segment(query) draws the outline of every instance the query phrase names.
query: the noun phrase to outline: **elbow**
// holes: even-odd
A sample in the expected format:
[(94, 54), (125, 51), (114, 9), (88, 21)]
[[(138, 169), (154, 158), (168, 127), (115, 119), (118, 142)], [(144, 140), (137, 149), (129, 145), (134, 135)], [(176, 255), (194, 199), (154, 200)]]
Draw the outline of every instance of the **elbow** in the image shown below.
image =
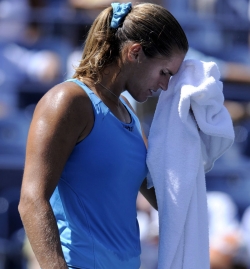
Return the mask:
[(22, 221), (23, 221), (24, 217), (28, 214), (26, 213), (30, 211), (30, 206), (32, 202), (30, 201), (29, 200), (27, 197), (23, 197), (21, 194), (21, 197), (19, 201), (18, 207), (18, 211)]
[(35, 197), (35, 195), (27, 193), (22, 193), (19, 202), (18, 207), (18, 211), (22, 221), (25, 227), (26, 222), (29, 222), (39, 211), (42, 207), (42, 205), (43, 203), (41, 198), (37, 197)]
[(27, 205), (25, 201), (24, 202), (22, 198), (20, 198), (18, 206), (18, 211), (20, 215), (21, 216), (22, 216), (27, 208)]

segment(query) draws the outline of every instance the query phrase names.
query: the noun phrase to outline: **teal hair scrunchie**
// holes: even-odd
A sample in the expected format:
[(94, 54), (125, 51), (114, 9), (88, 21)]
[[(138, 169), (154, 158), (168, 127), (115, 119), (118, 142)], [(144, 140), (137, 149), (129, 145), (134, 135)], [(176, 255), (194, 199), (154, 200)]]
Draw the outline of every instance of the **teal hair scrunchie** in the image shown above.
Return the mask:
[(127, 3), (121, 3), (123, 4), (117, 3), (112, 3), (111, 5), (113, 9), (113, 14), (110, 26), (112, 28), (118, 28), (122, 21), (125, 16), (131, 11), (132, 7), (132, 6), (131, 2)]

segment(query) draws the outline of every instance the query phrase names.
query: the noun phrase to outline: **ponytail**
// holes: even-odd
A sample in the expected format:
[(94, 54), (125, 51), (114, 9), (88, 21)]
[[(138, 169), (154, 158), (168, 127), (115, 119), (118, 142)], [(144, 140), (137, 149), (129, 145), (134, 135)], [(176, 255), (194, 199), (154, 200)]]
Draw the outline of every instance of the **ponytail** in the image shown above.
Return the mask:
[(113, 11), (111, 6), (102, 11), (96, 19), (91, 27), (85, 42), (85, 46), (80, 64), (76, 69), (74, 77), (80, 79), (84, 77), (88, 77), (93, 79), (97, 82), (100, 78), (103, 68), (112, 63), (117, 61), (119, 57), (119, 48), (120, 46), (119, 41), (116, 37), (116, 29), (110, 27)]

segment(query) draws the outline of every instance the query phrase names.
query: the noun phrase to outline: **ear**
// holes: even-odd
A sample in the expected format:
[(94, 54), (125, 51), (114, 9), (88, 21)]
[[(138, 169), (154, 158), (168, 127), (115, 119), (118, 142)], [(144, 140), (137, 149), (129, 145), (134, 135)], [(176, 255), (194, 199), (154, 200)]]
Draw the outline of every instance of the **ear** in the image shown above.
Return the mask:
[(135, 43), (133, 44), (128, 47), (127, 56), (129, 61), (135, 61), (137, 62), (139, 57), (143, 52), (142, 47), (139, 43)]

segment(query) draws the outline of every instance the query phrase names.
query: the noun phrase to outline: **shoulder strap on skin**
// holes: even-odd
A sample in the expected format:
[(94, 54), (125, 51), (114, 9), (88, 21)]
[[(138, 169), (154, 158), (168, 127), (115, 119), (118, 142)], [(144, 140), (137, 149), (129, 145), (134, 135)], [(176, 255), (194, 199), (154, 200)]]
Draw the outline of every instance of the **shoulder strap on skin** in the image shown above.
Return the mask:
[(73, 82), (80, 86), (82, 88), (87, 92), (85, 93), (92, 93), (92, 92), (84, 83), (77, 79), (69, 79), (65, 81), (68, 82)]

